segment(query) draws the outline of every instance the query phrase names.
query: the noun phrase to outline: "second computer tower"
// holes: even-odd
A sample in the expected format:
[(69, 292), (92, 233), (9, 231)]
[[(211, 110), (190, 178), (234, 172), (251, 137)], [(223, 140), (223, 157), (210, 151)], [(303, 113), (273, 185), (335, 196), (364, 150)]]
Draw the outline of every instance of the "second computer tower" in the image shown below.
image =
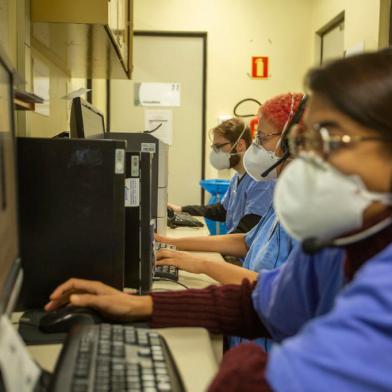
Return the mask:
[(124, 277), (125, 287), (136, 289), (139, 294), (151, 291), (152, 281), (152, 277), (155, 260), (153, 242), (154, 244), (154, 222), (151, 211), (152, 169), (152, 164), (153, 154), (145, 152), (135, 152), (127, 151), (125, 157), (125, 253), (125, 273)]

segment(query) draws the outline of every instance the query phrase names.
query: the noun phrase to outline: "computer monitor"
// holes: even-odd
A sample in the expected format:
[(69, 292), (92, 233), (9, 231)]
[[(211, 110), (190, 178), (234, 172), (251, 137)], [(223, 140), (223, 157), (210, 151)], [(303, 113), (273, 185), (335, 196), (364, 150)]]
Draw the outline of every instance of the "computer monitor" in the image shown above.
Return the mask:
[(93, 138), (102, 137), (105, 132), (105, 128), (104, 117), (103, 113), (86, 101), (79, 97), (72, 99), (71, 113), (70, 120), (70, 134), (71, 138)]
[(16, 160), (15, 151), (15, 138), (13, 112), (13, 76), (10, 68), (2, 56), (0, 56), (0, 314), (9, 314), (13, 309), (22, 281), (22, 273), (19, 253), (17, 211), (16, 170), (15, 164)]

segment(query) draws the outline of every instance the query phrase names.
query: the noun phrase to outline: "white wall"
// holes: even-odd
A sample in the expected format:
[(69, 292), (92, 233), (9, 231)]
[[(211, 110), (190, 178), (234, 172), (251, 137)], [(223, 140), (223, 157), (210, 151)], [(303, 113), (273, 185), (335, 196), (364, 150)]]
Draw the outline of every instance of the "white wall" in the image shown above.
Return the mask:
[[(224, 113), (231, 113), (234, 106), (241, 98), (254, 97), (261, 101), (280, 93), (301, 90), (303, 73), (309, 66), (311, 39), (309, 35), (309, 24), (312, 0), (241, 0), (201, 0), (197, 1), (183, 0), (135, 0), (134, 30), (173, 31), (208, 31), (207, 110), (207, 130), (217, 125), (217, 116)], [(270, 57), (270, 71), (271, 77), (267, 80), (253, 80), (248, 76), (251, 64), (251, 56), (264, 55)], [(207, 177), (217, 175), (207, 162)], [(249, 109), (256, 110), (257, 106), (249, 106)]]
[(376, 50), (381, 46), (385, 45), (385, 36), (389, 33), (386, 24), (388, 24), (389, 14), (390, 0), (313, 0), (310, 30), (313, 37), (313, 42), (311, 54), (311, 61), (319, 61), (317, 38), (315, 32), (322, 28), (343, 11), (345, 16), (344, 49), (348, 50), (360, 42), (364, 42), (364, 46), (365, 50)]

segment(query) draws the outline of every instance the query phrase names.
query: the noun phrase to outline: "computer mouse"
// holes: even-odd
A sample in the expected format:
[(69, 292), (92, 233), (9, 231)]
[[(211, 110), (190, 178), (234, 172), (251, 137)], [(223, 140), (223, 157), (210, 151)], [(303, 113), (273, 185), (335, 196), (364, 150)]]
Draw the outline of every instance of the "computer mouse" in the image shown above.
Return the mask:
[(97, 324), (103, 322), (103, 319), (98, 312), (90, 308), (71, 306), (67, 306), (56, 310), (49, 312), (42, 317), (39, 324), (39, 328), (42, 332), (49, 333), (54, 333), (67, 332), (74, 326), (78, 324)]

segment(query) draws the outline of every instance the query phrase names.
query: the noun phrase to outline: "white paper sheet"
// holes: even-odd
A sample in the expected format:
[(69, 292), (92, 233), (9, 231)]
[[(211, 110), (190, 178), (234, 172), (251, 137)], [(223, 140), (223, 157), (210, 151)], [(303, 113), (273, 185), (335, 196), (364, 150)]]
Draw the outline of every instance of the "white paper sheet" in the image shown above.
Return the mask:
[(35, 112), (46, 116), (50, 116), (50, 104), (49, 100), (50, 82), (50, 71), (49, 66), (42, 61), (36, 58), (33, 58), (33, 86), (34, 94), (44, 99), (44, 103), (35, 105)]
[[(157, 130), (151, 133), (151, 134), (163, 142), (169, 145), (172, 145), (173, 121), (172, 110), (145, 110), (145, 131), (151, 131), (155, 129)], [(158, 130), (156, 128), (159, 126)]]
[(9, 320), (8, 317), (3, 315), (0, 320), (0, 363), (3, 379), (7, 392), (28, 392), (33, 391), (35, 385), (40, 375), (40, 370), (33, 360), (31, 358), (24, 343)]
[(135, 105), (140, 106), (149, 106), (153, 107), (157, 106), (170, 107), (179, 107), (181, 103), (181, 88), (180, 83), (135, 83)]

